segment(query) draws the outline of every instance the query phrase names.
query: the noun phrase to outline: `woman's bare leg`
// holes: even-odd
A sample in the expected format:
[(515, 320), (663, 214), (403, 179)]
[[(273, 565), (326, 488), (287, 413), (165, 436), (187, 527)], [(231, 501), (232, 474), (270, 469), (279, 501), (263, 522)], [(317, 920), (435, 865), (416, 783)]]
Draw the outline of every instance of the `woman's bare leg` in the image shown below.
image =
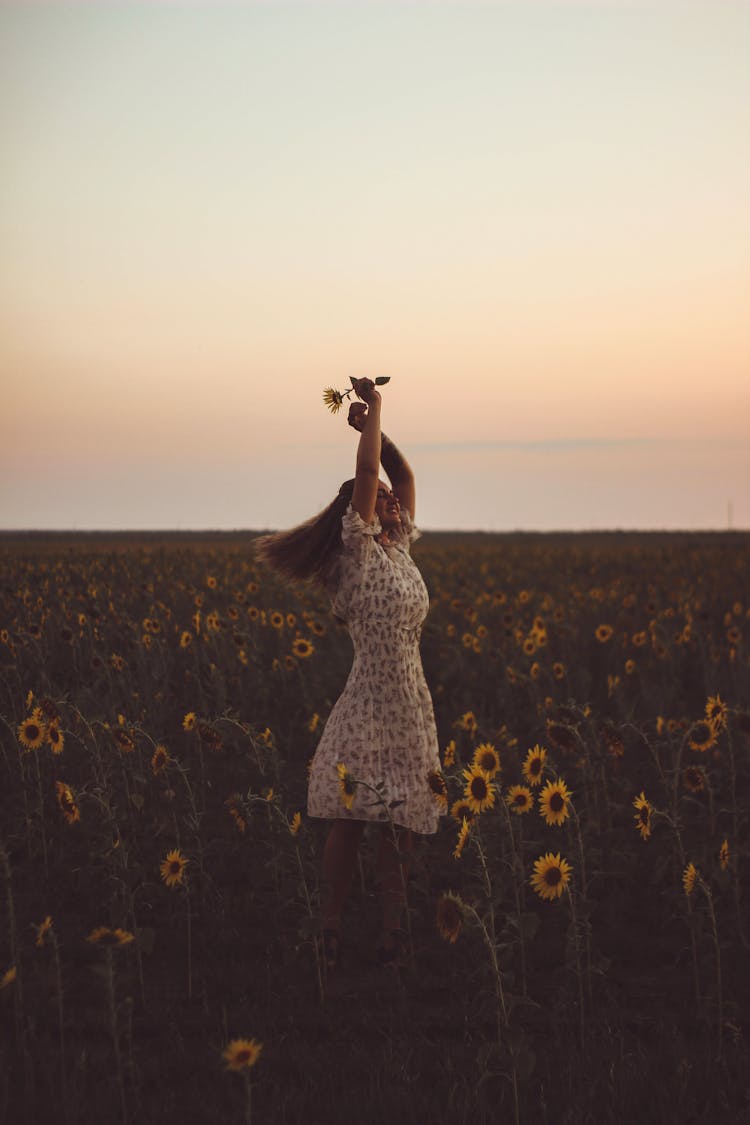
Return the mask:
[(339, 932), (341, 924), (341, 915), (356, 867), (358, 851), (364, 827), (364, 821), (337, 819), (333, 823), (329, 831), (323, 854), (323, 879), (324, 883), (323, 928)]
[(413, 844), (412, 830), (398, 827), (395, 831), (389, 826), (383, 827), (377, 861), (377, 869), (382, 905), (382, 947), (387, 951), (397, 944), (393, 933), (401, 928), (407, 903), (406, 887)]

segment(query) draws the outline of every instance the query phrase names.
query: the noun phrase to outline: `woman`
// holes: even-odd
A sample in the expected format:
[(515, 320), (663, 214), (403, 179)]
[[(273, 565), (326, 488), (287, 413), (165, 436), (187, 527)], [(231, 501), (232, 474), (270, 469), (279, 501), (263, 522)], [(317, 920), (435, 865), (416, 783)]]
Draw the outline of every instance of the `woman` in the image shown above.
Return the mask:
[[(427, 589), (409, 553), (409, 544), (420, 534), (414, 529), (415, 487), (413, 472), (394, 444), (380, 431), (381, 396), (371, 379), (356, 380), (354, 389), (362, 402), (351, 404), (348, 423), (360, 432), (355, 479), (343, 483), (335, 500), (316, 517), (292, 531), (264, 538), (259, 545), (260, 557), (292, 578), (314, 578), (328, 589), (334, 613), (346, 622), (354, 647), (354, 662), (343, 692), (331, 712), (312, 763), (308, 799), (308, 815), (332, 820), (323, 855), (324, 896), (323, 917), (325, 958), (330, 970), (337, 964), (341, 942), (341, 914), (353, 876), (364, 825), (369, 821), (382, 822), (377, 864), (382, 906), (381, 963), (399, 965), (402, 956), (401, 927), (406, 901), (406, 879), (414, 832), (429, 834), (436, 832), (440, 810), (428, 782), (428, 773), (440, 768), (434, 713), (419, 654), (420, 627), (429, 609)], [(355, 782), (345, 804), (342, 798), (338, 766), (342, 764)], [(393, 484), (390, 490), (379, 478), (380, 461)]]

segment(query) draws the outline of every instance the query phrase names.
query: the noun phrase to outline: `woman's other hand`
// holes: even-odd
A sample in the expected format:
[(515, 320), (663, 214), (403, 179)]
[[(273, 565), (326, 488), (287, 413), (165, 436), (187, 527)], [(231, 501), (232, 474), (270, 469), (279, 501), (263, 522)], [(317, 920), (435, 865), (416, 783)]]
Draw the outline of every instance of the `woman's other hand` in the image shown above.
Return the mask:
[(365, 423), (368, 409), (365, 403), (361, 402), (352, 402), (349, 407), (348, 420), (348, 424), (361, 433)]

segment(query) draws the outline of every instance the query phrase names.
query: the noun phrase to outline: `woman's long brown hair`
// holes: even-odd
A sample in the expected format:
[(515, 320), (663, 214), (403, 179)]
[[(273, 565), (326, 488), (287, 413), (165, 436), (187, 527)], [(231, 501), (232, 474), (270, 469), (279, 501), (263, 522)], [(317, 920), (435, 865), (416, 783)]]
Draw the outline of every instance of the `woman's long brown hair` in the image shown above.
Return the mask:
[(256, 555), (259, 560), (295, 582), (309, 580), (320, 586), (325, 586), (341, 550), (341, 521), (352, 498), (355, 483), (353, 479), (343, 483), (336, 498), (319, 514), (290, 530), (260, 537), (255, 542)]

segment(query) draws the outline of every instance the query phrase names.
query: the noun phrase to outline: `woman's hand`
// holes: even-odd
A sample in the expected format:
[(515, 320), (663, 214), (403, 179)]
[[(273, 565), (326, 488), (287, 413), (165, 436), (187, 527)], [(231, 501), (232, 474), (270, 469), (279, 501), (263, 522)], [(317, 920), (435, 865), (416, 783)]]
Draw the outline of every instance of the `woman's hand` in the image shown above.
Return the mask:
[(366, 378), (361, 379), (352, 379), (354, 390), (358, 397), (369, 406), (381, 403), (381, 396), (372, 379)]
[(364, 427), (367, 415), (368, 409), (365, 403), (361, 402), (352, 402), (349, 407), (348, 420), (348, 424), (356, 430), (361, 433)]

